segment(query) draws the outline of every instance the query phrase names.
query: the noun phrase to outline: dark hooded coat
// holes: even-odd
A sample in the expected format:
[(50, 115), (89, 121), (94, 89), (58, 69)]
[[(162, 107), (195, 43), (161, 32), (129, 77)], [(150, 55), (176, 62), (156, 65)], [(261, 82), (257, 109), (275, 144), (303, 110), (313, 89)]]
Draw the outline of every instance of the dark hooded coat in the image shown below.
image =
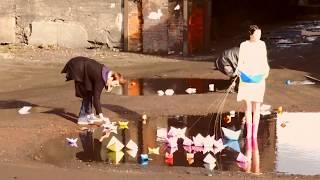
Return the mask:
[(233, 77), (236, 69), (238, 65), (239, 51), (239, 47), (234, 47), (223, 51), (223, 53), (216, 59), (215, 64), (216, 68), (223, 73), (230, 77)]
[(96, 110), (97, 115), (102, 112), (101, 107), (100, 99), (102, 91), (105, 86), (105, 81), (102, 75), (102, 70), (104, 65), (92, 59), (85, 57), (76, 57), (69, 60), (61, 72), (62, 73), (66, 73), (66, 81), (74, 80), (75, 84), (75, 95), (80, 98), (91, 97), (93, 98), (93, 104)]

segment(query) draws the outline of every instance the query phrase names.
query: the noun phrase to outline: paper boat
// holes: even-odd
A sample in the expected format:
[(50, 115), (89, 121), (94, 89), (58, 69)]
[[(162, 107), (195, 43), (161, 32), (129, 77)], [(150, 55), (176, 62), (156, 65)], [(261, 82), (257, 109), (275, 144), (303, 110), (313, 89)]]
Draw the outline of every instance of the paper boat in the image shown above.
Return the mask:
[(222, 127), (223, 132), (225, 137), (231, 140), (238, 140), (241, 132), (241, 130), (235, 131)]
[(230, 148), (236, 151), (236, 152), (240, 152), (241, 150), (240, 151), (240, 146), (239, 141), (233, 140), (227, 140), (225, 144), (225, 146)]
[(137, 156), (138, 150), (132, 149), (125, 151), (133, 158), (135, 158)]
[(178, 4), (177, 4), (174, 9), (176, 11), (180, 9), (180, 5)]
[(144, 162), (148, 162), (149, 160), (148, 154), (141, 154), (140, 156), (140, 160), (141, 164)]
[(192, 146), (183, 146), (184, 150), (189, 153), (191, 153), (193, 149)]
[(166, 141), (168, 147), (177, 147), (177, 143), (178, 139), (177, 137), (169, 137), (171, 138), (167, 138)]
[(20, 109), (19, 109), (18, 113), (22, 115), (30, 114), (29, 109), (30, 111), (32, 107), (30, 106), (24, 106)]
[(216, 162), (216, 160), (210, 153), (203, 159), (203, 163), (204, 162), (208, 164), (212, 164)]
[(159, 149), (160, 151), (160, 147), (154, 148), (152, 148), (148, 147), (148, 154), (154, 154), (159, 155), (160, 154)]
[(201, 134), (197, 134), (194, 138), (193, 136), (193, 140), (194, 146), (202, 147), (204, 144), (203, 145), (204, 139), (204, 138)]
[(165, 94), (162, 90), (158, 90), (157, 92), (158, 96), (163, 96)]
[(106, 128), (104, 130), (104, 132), (109, 131), (107, 132), (112, 132), (116, 134), (117, 134), (117, 127), (115, 122), (111, 122), (113, 123), (106, 123), (102, 124), (102, 127)]
[(137, 144), (132, 140), (129, 140), (129, 141), (126, 146), (127, 149), (133, 150), (137, 150), (138, 148)]
[(128, 129), (128, 123), (130, 122), (126, 121), (120, 121), (118, 122), (119, 126), (119, 129)]
[(264, 75), (263, 74), (255, 75), (251, 75), (245, 74), (245, 73), (240, 71), (240, 78), (242, 82), (251, 83), (258, 83), (263, 80)]
[(236, 160), (239, 162), (248, 162), (248, 158), (243, 154), (240, 152), (237, 157)]
[(270, 111), (272, 107), (271, 106), (271, 105), (262, 104), (260, 107), (260, 111)]
[(216, 154), (222, 151), (225, 147), (224, 143), (223, 145), (223, 141), (220, 137), (220, 139), (214, 142), (215, 149), (214, 147), (213, 152), (215, 154)]
[(184, 137), (183, 140), (183, 145), (186, 146), (192, 146), (193, 142), (190, 138), (186, 137)]
[(113, 136), (110, 140), (107, 146), (107, 148), (111, 150), (111, 151), (115, 151), (116, 152), (121, 151), (122, 148), (123, 150), (124, 145), (116, 138)]
[(196, 92), (196, 88), (189, 88), (185, 90), (186, 93), (191, 94), (195, 94)]
[(110, 161), (115, 164), (119, 164), (119, 163), (122, 159), (124, 155), (125, 154), (121, 151), (117, 151), (119, 152), (109, 152), (108, 155)]
[(215, 140), (214, 136), (211, 136), (210, 135), (206, 136), (203, 140), (204, 149), (203, 150), (203, 154), (205, 154), (207, 152), (213, 152), (213, 146), (215, 142)]
[(183, 138), (185, 137), (186, 129), (188, 128), (184, 127), (186, 128), (180, 128), (170, 127), (170, 129), (167, 135), (169, 136), (167, 137), (172, 137)]
[(213, 171), (216, 166), (216, 163), (208, 164), (209, 163), (204, 163), (204, 167), (209, 170), (212, 171)]
[(168, 89), (165, 91), (165, 95), (170, 96), (172, 96), (174, 94), (174, 90), (172, 89)]
[(199, 146), (192, 146), (192, 150), (195, 152), (201, 152), (205, 149), (203, 147)]
[(66, 139), (68, 143), (71, 147), (78, 147), (77, 143), (78, 139), (79, 138), (66, 138)]
[(166, 153), (165, 156), (165, 163), (168, 165), (172, 166), (173, 164), (173, 154)]

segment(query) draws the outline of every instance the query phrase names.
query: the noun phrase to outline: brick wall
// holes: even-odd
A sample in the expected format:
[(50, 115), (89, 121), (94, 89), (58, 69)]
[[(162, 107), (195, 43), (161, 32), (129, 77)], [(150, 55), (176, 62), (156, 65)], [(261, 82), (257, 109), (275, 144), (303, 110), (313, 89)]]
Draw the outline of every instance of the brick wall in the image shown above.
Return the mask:
[[(169, 12), (168, 19), (168, 53), (171, 54), (178, 54), (182, 53), (183, 49), (183, 1), (181, 0), (177, 1), (175, 0), (171, 0), (169, 1), (168, 12)], [(180, 9), (174, 10), (176, 7), (180, 7)]]
[(128, 2), (128, 28), (128, 51), (137, 52), (141, 51), (142, 49), (142, 19), (141, 4), (138, 3), (140, 2), (135, 2), (131, 0), (129, 1)]
[(168, 51), (168, 0), (144, 0), (142, 1), (143, 13), (143, 52), (146, 53), (167, 53)]

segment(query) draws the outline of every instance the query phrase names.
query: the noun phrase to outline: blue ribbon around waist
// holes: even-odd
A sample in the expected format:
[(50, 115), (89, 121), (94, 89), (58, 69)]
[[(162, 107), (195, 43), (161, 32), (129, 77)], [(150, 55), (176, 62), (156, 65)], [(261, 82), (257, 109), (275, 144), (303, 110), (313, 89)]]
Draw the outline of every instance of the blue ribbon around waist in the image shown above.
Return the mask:
[(240, 71), (240, 78), (242, 82), (251, 83), (258, 83), (262, 81), (264, 76), (263, 74), (253, 75), (249, 75), (244, 73)]

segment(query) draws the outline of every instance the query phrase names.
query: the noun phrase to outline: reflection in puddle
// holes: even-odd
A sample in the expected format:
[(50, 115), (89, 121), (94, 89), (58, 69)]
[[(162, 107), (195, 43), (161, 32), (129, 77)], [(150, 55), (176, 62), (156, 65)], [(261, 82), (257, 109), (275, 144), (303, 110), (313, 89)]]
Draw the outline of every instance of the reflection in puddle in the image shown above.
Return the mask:
[[(151, 79), (133, 79), (129, 80), (124, 86), (113, 89), (113, 93), (123, 95), (133, 96), (148, 95), (159, 95), (172, 94), (170, 93), (177, 94), (196, 94), (207, 93), (215, 91), (225, 91), (231, 84), (231, 80), (225, 80), (203, 79), (190, 78), (188, 79), (184, 78), (178, 79), (180, 78), (174, 78), (170, 79), (166, 78), (161, 78), (157, 79), (153, 78)], [(158, 94), (160, 90), (162, 93)], [(169, 91), (173, 90), (173, 92)]]
[[(318, 143), (320, 120), (320, 113), (284, 113), (279, 119), (277, 126), (277, 171), (282, 172), (293, 174), (297, 174), (312, 175), (320, 174), (320, 143)], [(286, 126), (281, 125), (285, 122)]]
[[(240, 138), (237, 140), (231, 140), (224, 138), (223, 133), (218, 127), (220, 123), (216, 123), (216, 114), (209, 114), (205, 116), (179, 116), (161, 117), (153, 119), (144, 124), (140, 121), (138, 122), (130, 121), (129, 125), (129, 129), (119, 130), (117, 134), (112, 134), (100, 143), (98, 139), (103, 135), (103, 128), (98, 128), (93, 131), (87, 131), (81, 132), (80, 136), (81, 142), (85, 145), (84, 150), (96, 161), (107, 161), (113, 164), (130, 163), (134, 164), (139, 163), (142, 165), (158, 165), (213, 168), (217, 170), (230, 171), (234, 171), (267, 172), (272, 172), (274, 167), (274, 162), (266, 159), (275, 159), (275, 154), (269, 153), (275, 150), (275, 121), (264, 118), (261, 120), (258, 141), (248, 143), (253, 146), (248, 146), (244, 138), (246, 132), (243, 128), (241, 121), (243, 114), (237, 114), (232, 118), (231, 122), (221, 121), (221, 126), (225, 127), (233, 131), (241, 130)], [(112, 137), (116, 137), (122, 145), (127, 145), (130, 140), (136, 143), (138, 147), (137, 152), (125, 147), (121, 150), (111, 151), (106, 148)], [(256, 159), (255, 162), (249, 163), (245, 155)], [(259, 166), (260, 159), (265, 159), (263, 165)], [(262, 154), (259, 158), (258, 146)], [(199, 137), (203, 138), (207, 140), (199, 140)]]

